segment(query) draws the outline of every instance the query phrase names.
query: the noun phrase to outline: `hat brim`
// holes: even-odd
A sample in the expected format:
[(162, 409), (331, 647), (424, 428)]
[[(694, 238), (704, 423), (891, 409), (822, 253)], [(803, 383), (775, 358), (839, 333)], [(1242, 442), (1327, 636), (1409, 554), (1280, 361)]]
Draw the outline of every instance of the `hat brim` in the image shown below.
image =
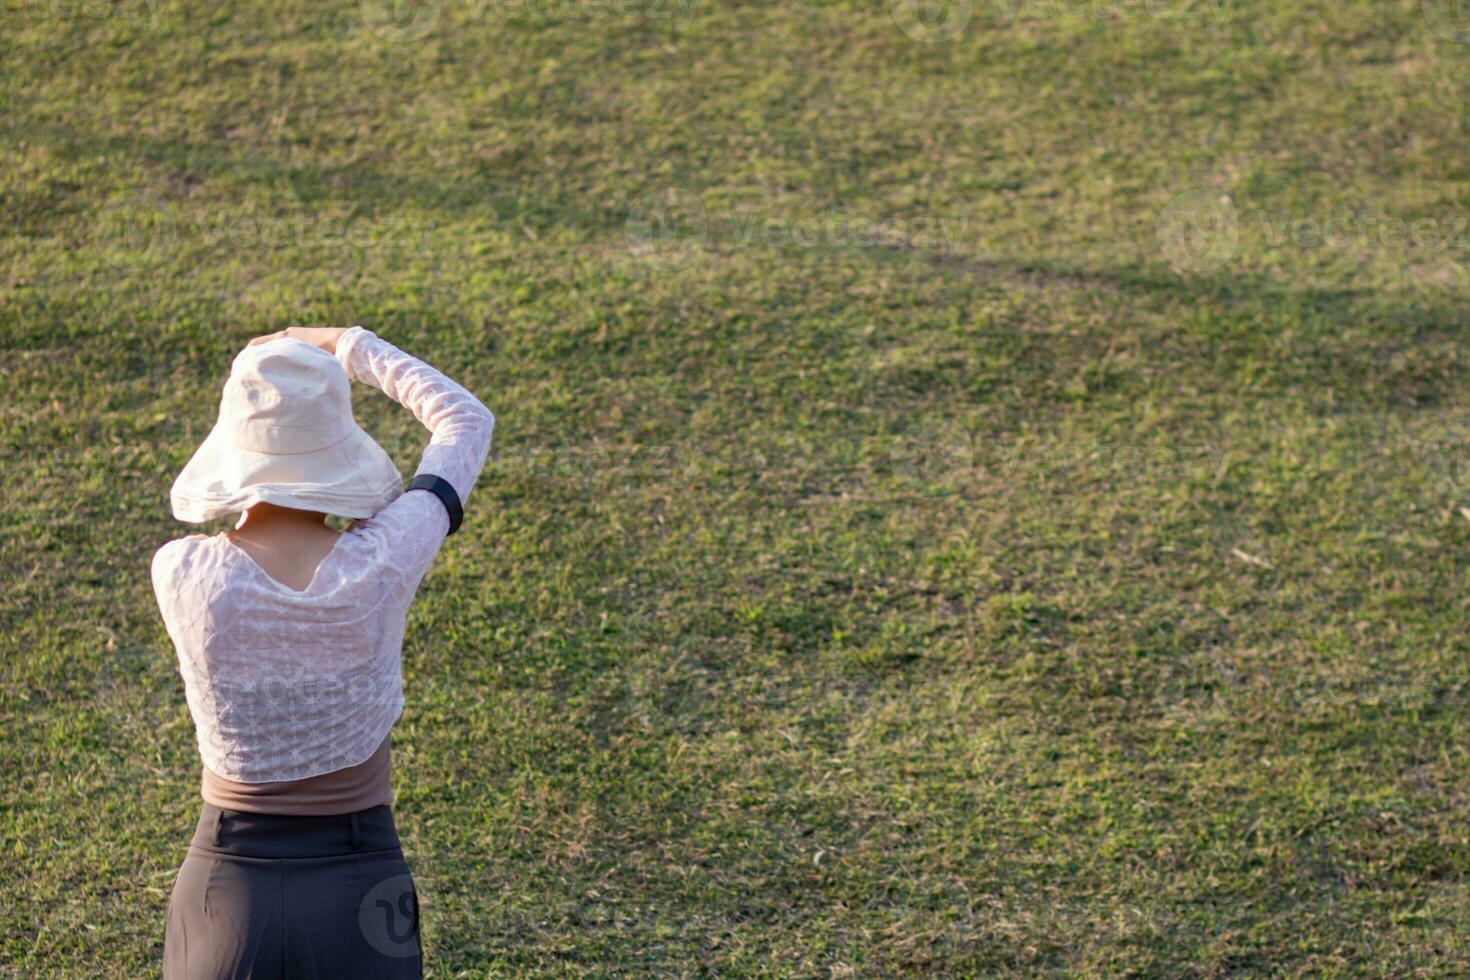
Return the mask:
[(309, 452), (280, 455), (257, 452), (235, 445), (217, 424), (176, 478), (170, 493), (172, 512), (177, 519), (188, 523), (203, 523), (236, 513), (260, 501), (354, 519), (371, 517), (402, 493), (402, 478), (388, 454), (363, 430), (354, 424), (346, 437), (331, 446)]

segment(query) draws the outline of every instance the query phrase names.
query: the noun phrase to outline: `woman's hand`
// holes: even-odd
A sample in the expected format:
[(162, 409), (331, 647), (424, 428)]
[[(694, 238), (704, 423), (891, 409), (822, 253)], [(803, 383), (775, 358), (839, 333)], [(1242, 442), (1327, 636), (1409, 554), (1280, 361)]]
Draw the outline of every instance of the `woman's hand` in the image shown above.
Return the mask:
[(290, 338), (300, 340), (318, 347), (334, 355), (337, 341), (347, 328), (319, 327), (292, 327), (274, 333), (253, 338), (246, 346), (252, 346), (282, 338)]

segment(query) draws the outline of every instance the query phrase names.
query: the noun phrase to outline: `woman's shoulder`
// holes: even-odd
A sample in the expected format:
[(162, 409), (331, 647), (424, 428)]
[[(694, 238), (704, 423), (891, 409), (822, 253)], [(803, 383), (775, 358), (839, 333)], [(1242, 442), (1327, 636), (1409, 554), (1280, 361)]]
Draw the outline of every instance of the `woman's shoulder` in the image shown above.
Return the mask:
[(197, 533), (166, 542), (154, 552), (151, 562), (152, 571), (155, 578), (189, 563), (202, 547), (207, 547), (215, 536)]

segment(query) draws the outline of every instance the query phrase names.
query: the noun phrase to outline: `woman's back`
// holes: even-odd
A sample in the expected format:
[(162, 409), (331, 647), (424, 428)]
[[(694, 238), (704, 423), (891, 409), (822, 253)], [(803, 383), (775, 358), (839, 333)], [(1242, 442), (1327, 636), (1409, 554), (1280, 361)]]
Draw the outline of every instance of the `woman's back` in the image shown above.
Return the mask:
[[(225, 779), (254, 783), (302, 779), (360, 764), (378, 749), (403, 707), (400, 656), (405, 617), (418, 585), (450, 528), (444, 505), (433, 493), (404, 493), (342, 534), (295, 516), (268, 515), (255, 534), (248, 517), (237, 534), (191, 535), (166, 544), (153, 558), (153, 581), (163, 618), (174, 642), (204, 764)], [(445, 478), (462, 499), (468, 497), (488, 451), (494, 418), (469, 392), (419, 360), (356, 328), (344, 335), (338, 356), (351, 375), (379, 387), (413, 411), (432, 433), (418, 470)]]

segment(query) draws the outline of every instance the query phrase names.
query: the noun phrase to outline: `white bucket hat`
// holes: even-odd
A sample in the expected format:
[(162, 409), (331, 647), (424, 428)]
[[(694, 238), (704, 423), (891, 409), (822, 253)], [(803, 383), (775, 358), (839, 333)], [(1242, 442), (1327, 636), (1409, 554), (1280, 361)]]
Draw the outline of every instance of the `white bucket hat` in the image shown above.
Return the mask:
[(297, 509), (319, 511), (349, 518), (369, 518), (402, 493), (402, 478), (387, 453), (353, 420), (349, 379), (339, 361), (327, 351), (295, 338), (281, 338), (245, 348), (235, 357), (223, 391), (217, 423), (178, 476), (170, 491), (173, 516), (184, 522), (203, 523), (237, 512), (262, 501)]

